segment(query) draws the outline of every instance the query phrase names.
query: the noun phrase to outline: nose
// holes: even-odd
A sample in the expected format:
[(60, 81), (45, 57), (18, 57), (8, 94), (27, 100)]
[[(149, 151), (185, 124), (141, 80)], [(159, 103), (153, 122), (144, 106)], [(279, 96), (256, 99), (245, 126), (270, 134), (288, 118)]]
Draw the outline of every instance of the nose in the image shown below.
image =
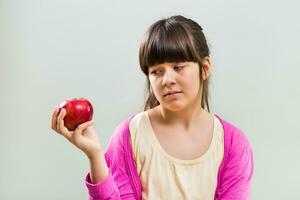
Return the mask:
[(168, 86), (173, 84), (176, 83), (175, 78), (175, 73), (171, 70), (165, 70), (165, 72), (163, 76), (162, 82), (162, 86)]

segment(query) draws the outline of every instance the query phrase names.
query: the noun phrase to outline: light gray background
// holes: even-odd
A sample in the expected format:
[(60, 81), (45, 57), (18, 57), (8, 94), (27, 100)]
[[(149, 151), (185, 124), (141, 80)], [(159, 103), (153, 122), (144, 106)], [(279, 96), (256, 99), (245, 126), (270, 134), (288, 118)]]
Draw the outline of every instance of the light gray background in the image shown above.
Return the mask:
[(196, 20), (203, 28), (211, 48), (213, 63), (213, 72), (211, 84), (211, 111), (239, 127), (244, 131), (253, 146), (255, 157), (255, 172), (252, 195), (254, 199), (300, 199), (299, 182), (300, 155), (299, 141), (300, 137), (299, 118), (300, 86), (299, 74), (300, 54), (299, 41), (300, 30), (298, 9), (300, 5), (297, 1), (244, 0), (210, 1), (105, 1), (56, 0), (48, 1), (29, 0), (25, 1), (9, 0), (0, 0), (0, 96), (0, 200), (26, 199), (31, 200), (39, 199), (50, 200), (70, 199), (75, 200), (87, 199), (87, 190), (84, 184), (84, 178), (89, 169), (88, 161), (84, 154), (50, 129), (50, 115), (53, 108), (68, 97), (85, 97), (91, 100), (95, 109), (95, 128), (105, 147), (114, 128), (132, 113), (142, 111), (144, 97), (145, 77), (139, 69), (138, 58), (139, 43), (148, 26), (158, 19), (175, 14), (181, 14)]

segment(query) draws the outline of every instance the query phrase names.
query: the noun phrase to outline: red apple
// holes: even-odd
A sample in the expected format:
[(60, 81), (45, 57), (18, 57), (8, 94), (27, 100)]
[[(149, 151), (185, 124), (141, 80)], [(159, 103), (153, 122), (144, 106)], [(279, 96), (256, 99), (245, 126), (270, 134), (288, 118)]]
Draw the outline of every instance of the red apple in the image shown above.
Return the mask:
[(87, 99), (83, 98), (71, 98), (73, 99), (68, 99), (60, 104), (59, 108), (62, 109), (62, 108), (66, 109), (66, 115), (64, 118), (64, 125), (70, 130), (75, 130), (75, 129), (79, 124), (92, 120), (93, 114), (93, 109), (92, 105)]

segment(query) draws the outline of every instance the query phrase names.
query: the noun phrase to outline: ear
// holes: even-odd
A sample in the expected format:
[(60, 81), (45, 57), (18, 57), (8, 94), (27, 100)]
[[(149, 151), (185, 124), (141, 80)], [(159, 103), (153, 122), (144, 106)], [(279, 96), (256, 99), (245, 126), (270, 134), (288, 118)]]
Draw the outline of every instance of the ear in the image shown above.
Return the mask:
[(203, 80), (204, 80), (208, 79), (211, 74), (212, 70), (211, 61), (210, 57), (207, 56), (203, 59), (202, 64), (203, 68), (202, 69), (202, 76)]

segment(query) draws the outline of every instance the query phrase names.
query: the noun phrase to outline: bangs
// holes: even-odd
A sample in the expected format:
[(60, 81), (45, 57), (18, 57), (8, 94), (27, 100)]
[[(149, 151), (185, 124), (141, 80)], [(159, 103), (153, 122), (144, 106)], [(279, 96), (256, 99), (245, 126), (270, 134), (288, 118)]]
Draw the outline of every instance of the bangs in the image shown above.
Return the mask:
[(154, 24), (149, 30), (144, 41), (141, 46), (140, 51), (140, 65), (144, 72), (148, 73), (148, 67), (158, 64), (166, 62), (177, 62), (190, 61), (199, 62), (194, 43), (191, 38), (188, 31), (184, 27), (179, 24), (163, 23), (165, 24)]

